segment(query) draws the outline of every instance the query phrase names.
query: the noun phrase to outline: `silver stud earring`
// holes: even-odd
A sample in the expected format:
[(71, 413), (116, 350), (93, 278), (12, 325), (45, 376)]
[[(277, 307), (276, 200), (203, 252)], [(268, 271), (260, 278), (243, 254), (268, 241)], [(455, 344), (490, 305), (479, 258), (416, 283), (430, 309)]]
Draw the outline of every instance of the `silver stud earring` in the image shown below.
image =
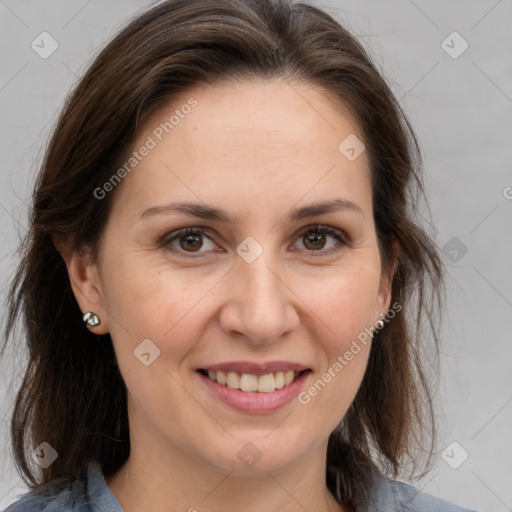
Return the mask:
[(83, 315), (83, 320), (87, 327), (94, 327), (100, 324), (100, 320), (97, 314), (94, 313), (89, 311)]
[(379, 320), (377, 320), (375, 324), (378, 330), (382, 329), (384, 326), (384, 321), (381, 319), (384, 318), (384, 314), (382, 313), (380, 313), (379, 316)]

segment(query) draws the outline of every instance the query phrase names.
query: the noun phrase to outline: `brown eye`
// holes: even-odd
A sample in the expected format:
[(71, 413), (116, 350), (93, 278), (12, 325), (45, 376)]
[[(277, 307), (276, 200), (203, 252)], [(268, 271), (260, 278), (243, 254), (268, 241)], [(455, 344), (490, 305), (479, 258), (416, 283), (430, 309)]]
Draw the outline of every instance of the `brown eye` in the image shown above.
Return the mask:
[(202, 234), (186, 234), (178, 237), (180, 247), (184, 250), (189, 250), (196, 251), (201, 248), (203, 244), (202, 239)]
[[(211, 250), (214, 250), (217, 246), (205, 232), (205, 230), (201, 228), (187, 228), (177, 232), (173, 237), (168, 237), (161, 242), (161, 246), (165, 247), (174, 252), (178, 252), (191, 254), (196, 253), (200, 255)], [(205, 244), (205, 241), (210, 243), (212, 247), (208, 247), (208, 243)], [(206, 251), (199, 251), (206, 246)], [(177, 241), (178, 246), (175, 245)]]
[[(312, 253), (318, 252), (318, 254), (314, 254), (314, 256), (320, 256), (329, 254), (349, 245), (345, 237), (338, 231), (326, 226), (315, 225), (304, 230), (299, 234), (299, 240), (302, 240), (305, 248), (307, 252)], [(329, 237), (333, 238), (336, 242), (326, 249), (326, 244), (328, 244)]]
[(317, 250), (321, 249), (325, 246), (326, 240), (326, 235), (322, 233), (316, 232), (312, 232), (304, 235), (304, 245), (309, 249), (313, 250)]
[[(170, 234), (162, 239), (160, 243), (160, 247), (164, 247), (170, 251), (186, 257), (199, 257), (206, 256), (210, 251), (215, 251), (218, 247), (210, 236), (207, 235), (205, 229), (198, 227), (186, 228)], [(343, 233), (327, 226), (315, 225), (303, 229), (298, 235), (298, 241), (302, 241), (303, 248), (299, 248), (312, 256), (325, 256), (338, 251), (345, 247), (351, 245)], [(212, 245), (209, 248), (208, 243)]]

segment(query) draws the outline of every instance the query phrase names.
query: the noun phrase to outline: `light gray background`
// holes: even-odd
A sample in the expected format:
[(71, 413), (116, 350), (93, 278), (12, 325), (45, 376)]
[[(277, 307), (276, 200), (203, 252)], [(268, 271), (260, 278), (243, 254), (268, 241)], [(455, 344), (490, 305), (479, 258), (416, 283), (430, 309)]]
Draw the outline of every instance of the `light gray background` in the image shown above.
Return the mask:
[[(455, 441), (461, 445), (447, 451), (446, 458), (453, 466), (467, 450), (469, 456), (456, 470), (441, 457), (432, 473), (414, 484), (425, 491), (467, 507), (486, 512), (512, 511), (512, 349), (510, 320), (512, 316), (512, 174), (511, 169), (512, 101), (512, 0), (431, 1), (423, 0), (333, 0), (314, 3), (337, 15), (372, 54), (415, 127), (423, 149), (431, 207), (439, 245), (444, 247), (450, 272), (443, 338), (442, 384), (440, 396), (443, 448)], [(2, 300), (15, 265), (15, 247), (27, 224), (26, 205), (46, 141), (66, 94), (100, 45), (105, 43), (128, 17), (150, 4), (142, 0), (116, 1), (0, 0), (1, 65), (0, 70), (1, 143), (0, 204), (0, 271)], [(11, 358), (11, 364), (3, 363), (0, 385), (0, 508), (4, 508), (25, 490), (14, 470), (8, 447), (8, 419), (12, 410), (14, 389), (7, 387), (13, 376), (21, 376), (22, 363)], [(44, 60), (31, 48), (31, 42), (45, 30), (59, 42), (57, 51)], [(455, 30), (470, 44), (464, 54), (452, 59), (441, 44)], [(453, 53), (462, 48), (463, 40), (451, 37), (443, 46)]]

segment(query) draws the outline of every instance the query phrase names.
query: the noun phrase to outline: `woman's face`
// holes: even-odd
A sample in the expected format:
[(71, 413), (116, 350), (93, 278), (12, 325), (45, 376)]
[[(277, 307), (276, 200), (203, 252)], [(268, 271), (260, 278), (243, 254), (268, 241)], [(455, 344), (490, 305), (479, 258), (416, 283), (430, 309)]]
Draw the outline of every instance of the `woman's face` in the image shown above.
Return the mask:
[[(90, 266), (77, 295), (82, 311), (94, 310), (102, 320), (93, 332), (110, 333), (128, 393), (132, 443), (148, 457), (161, 457), (176, 452), (219, 469), (240, 474), (286, 468), (325, 448), (329, 434), (341, 420), (355, 396), (365, 371), (370, 345), (361, 342), (362, 335), (389, 306), (389, 284), (383, 277), (372, 213), (369, 157), (355, 137), (363, 138), (357, 126), (316, 86), (278, 80), (195, 87), (174, 99), (145, 121), (132, 148), (138, 155), (125, 167), (131, 170), (116, 187), (113, 207), (103, 238), (97, 266)], [(216, 383), (197, 370), (211, 369), (224, 370), (229, 385), (222, 385), (223, 373), (210, 374), (221, 381)], [(290, 385), (282, 386), (288, 371), (309, 369)], [(241, 381), (246, 390), (260, 385), (261, 391), (233, 390)], [(203, 229), (204, 233), (180, 233), (184, 228)], [(335, 205), (331, 210), (311, 205)], [(171, 209), (179, 203), (195, 204)]]

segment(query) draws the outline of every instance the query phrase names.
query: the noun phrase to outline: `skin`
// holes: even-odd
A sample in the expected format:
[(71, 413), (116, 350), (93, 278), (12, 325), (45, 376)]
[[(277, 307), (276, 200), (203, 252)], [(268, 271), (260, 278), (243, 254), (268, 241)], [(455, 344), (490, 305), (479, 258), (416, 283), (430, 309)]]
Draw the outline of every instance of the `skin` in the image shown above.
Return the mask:
[[(195, 371), (200, 366), (234, 360), (288, 360), (305, 364), (313, 370), (302, 389), (306, 390), (349, 349), (352, 341), (390, 307), (390, 281), (381, 265), (373, 218), (368, 153), (350, 162), (337, 148), (350, 133), (363, 137), (350, 115), (315, 85), (256, 80), (213, 86), (195, 86), (150, 116), (140, 130), (132, 150), (142, 146), (155, 127), (193, 96), (199, 104), (119, 183), (96, 263), (84, 253), (61, 249), (80, 310), (97, 312), (102, 323), (91, 330), (99, 334), (110, 333), (128, 393), (131, 453), (125, 465), (106, 481), (126, 512), (142, 510), (163, 511), (335, 511), (348, 510), (337, 503), (324, 482), (328, 436), (340, 421), (356, 395), (367, 365), (369, 343), (305, 406), (296, 399), (273, 413), (255, 414), (239, 412), (213, 397)], [(168, 213), (137, 220), (142, 210), (176, 201), (194, 201), (222, 208), (238, 219), (232, 224)], [(362, 211), (343, 210), (293, 222), (286, 220), (289, 209), (342, 197), (355, 203)], [(341, 245), (331, 234), (313, 246), (299, 230), (317, 224), (327, 225), (348, 237), (349, 245)], [(183, 228), (201, 226), (208, 229), (195, 250), (183, 237), (160, 248), (158, 240)], [(250, 265), (236, 253), (237, 246), (250, 235), (263, 247), (263, 253)], [(160, 356), (146, 367), (134, 355), (135, 348), (148, 337), (160, 349)], [(260, 451), (260, 461), (248, 468), (236, 455), (249, 441)]]

